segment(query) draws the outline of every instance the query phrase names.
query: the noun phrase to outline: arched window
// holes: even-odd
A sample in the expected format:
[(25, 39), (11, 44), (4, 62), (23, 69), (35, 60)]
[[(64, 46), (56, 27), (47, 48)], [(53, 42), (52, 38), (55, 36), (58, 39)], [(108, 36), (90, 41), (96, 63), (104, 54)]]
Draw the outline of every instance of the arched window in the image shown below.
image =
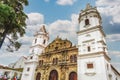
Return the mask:
[(39, 66), (41, 66), (41, 59), (39, 62)]
[(45, 44), (46, 40), (45, 41), (44, 39), (43, 44)]
[(55, 63), (56, 64), (58, 64), (58, 58), (56, 58)]
[(28, 66), (27, 71), (30, 71), (30, 68)]
[(69, 80), (77, 80), (77, 73), (75, 72), (71, 72), (69, 75)]
[(31, 56), (30, 59), (33, 59), (33, 56)]
[(70, 62), (73, 62), (73, 56), (71, 54), (70, 58)]
[(37, 41), (37, 39), (35, 39), (35, 44)]
[(52, 70), (50, 73), (49, 78), (49, 80), (58, 80), (58, 72), (56, 70)]
[(89, 25), (89, 19), (86, 19), (85, 21), (85, 25)]
[(33, 48), (32, 53), (34, 53), (34, 49)]
[(43, 64), (43, 59), (42, 61), (42, 66)]
[(77, 62), (77, 55), (75, 54), (76, 55), (71, 55), (70, 58), (70, 62)]
[(43, 60), (40, 60), (39, 62), (39, 66), (42, 66), (43, 64)]
[(58, 50), (58, 47), (55, 47), (55, 50)]
[(41, 76), (41, 74), (39, 73), (37, 73), (36, 78), (36, 80), (40, 80)]
[(54, 65), (58, 64), (58, 58), (53, 58), (53, 64), (56, 64)]
[(55, 58), (53, 58), (53, 64), (55, 64)]
[(74, 55), (74, 62), (77, 62), (77, 55)]
[(90, 46), (88, 46), (88, 52), (92, 51), (91, 50)]

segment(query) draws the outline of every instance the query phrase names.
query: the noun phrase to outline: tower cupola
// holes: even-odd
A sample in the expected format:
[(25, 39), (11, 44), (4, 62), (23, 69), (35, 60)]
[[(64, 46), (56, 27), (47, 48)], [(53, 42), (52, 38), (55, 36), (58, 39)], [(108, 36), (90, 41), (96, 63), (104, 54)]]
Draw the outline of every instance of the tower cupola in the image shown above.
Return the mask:
[(78, 34), (78, 42), (79, 50), (81, 54), (85, 54), (97, 52), (103, 51), (105, 52), (107, 51), (105, 37), (104, 30), (103, 32), (101, 21), (101, 17), (99, 13), (100, 12), (98, 12), (96, 7), (93, 7), (89, 4), (88, 3), (86, 7), (83, 11), (82, 9), (80, 15), (79, 13), (79, 17), (78, 21), (79, 19), (79, 24), (80, 28), (77, 34)]
[(34, 36), (34, 40), (33, 40), (30, 52), (31, 53), (39, 54), (43, 52), (45, 47), (47, 46), (48, 42), (49, 39), (48, 34), (46, 30), (44, 25), (39, 29), (40, 30), (36, 32)]
[(25, 64), (23, 71), (21, 80), (34, 80), (34, 76), (37, 65), (38, 65), (39, 55), (41, 55), (41, 54), (44, 50), (48, 43), (48, 41), (49, 37), (44, 25), (41, 27), (40, 28), (35, 34), (34, 37), (32, 44), (32, 46), (30, 48), (30, 55), (28, 56), (26, 61)]
[(80, 30), (85, 30), (83, 29), (94, 27), (100, 25), (101, 25), (101, 17), (99, 13), (96, 8), (97, 7), (93, 7), (89, 4), (88, 3), (86, 7), (83, 11), (82, 9), (81, 12), (79, 15), (79, 19), (78, 19), (80, 26)]

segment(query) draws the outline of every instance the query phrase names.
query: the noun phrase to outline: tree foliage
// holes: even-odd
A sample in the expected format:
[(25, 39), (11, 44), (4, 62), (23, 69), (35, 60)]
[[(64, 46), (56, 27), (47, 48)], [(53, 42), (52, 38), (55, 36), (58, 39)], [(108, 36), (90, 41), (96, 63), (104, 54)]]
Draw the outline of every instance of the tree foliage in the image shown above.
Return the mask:
[(18, 50), (20, 48), (21, 44), (21, 43), (18, 42), (19, 37), (23, 36), (25, 33), (26, 25), (25, 21), (27, 17), (27, 16), (23, 11), (24, 5), (28, 5), (28, 1), (26, 0), (0, 0), (0, 49), (6, 37), (8, 39), (9, 43), (7, 45), (7, 50), (13, 52), (14, 50)]

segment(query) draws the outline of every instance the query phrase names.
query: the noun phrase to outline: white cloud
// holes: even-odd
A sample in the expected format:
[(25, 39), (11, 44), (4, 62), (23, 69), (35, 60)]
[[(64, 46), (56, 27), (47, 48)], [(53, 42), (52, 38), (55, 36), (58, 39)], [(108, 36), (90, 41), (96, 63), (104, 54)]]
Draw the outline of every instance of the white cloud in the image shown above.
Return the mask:
[(109, 42), (113, 42), (120, 41), (120, 34), (110, 34), (112, 35), (107, 35), (107, 37), (106, 37), (108, 41)]
[(60, 5), (73, 5), (76, 0), (57, 0), (56, 3)]
[(22, 45), (18, 52), (16, 53), (22, 53), (22, 52), (28, 55), (29, 53), (29, 51), (30, 47), (29, 49), (30, 45), (31, 47), (32, 41), (34, 37), (35, 32), (39, 30), (40, 26), (44, 23), (44, 15), (43, 15), (39, 13), (28, 13), (30, 14), (26, 14), (28, 15), (28, 19), (26, 21), (27, 26), (26, 33), (24, 36), (24, 37), (19, 38), (19, 40), (22, 44)]
[(35, 36), (30, 36), (26, 35), (23, 37), (21, 37), (18, 41), (23, 44), (25, 45), (26, 43), (26, 45), (31, 44), (34, 37)]
[(26, 14), (28, 15), (28, 19), (26, 21), (27, 27), (26, 31), (29, 35), (33, 36), (36, 31), (39, 30), (40, 27), (43, 23), (44, 25), (44, 15), (40, 13), (28, 13), (30, 14)]
[(120, 19), (119, 21), (120, 17), (120, 14), (119, 16), (120, 10), (120, 0), (97, 0), (96, 2), (96, 6), (97, 6), (99, 11), (104, 15), (107, 16), (111, 16), (112, 17), (112, 21), (111, 20), (110, 23), (112, 22), (112, 25), (114, 23), (120, 23)]
[(6, 45), (2, 46), (2, 50), (0, 51), (1, 57), (0, 55), (0, 60), (4, 59), (7, 61), (3, 62), (5, 61), (1, 61), (1, 63), (7, 64), (11, 63), (11, 58), (13, 60), (17, 60), (19, 57), (24, 56), (28, 56), (29, 54), (29, 50), (32, 43), (33, 37), (35, 36), (33, 36), (36, 31), (39, 30), (40, 26), (44, 23), (44, 15), (43, 15), (39, 13), (28, 13), (30, 14), (26, 14), (28, 15), (28, 19), (26, 21), (27, 25), (26, 28), (27, 26), (26, 33), (23, 37), (19, 38), (19, 40), (22, 44), (21, 48), (17, 51), (16, 51), (13, 53), (8, 52), (4, 49), (6, 49)]
[(71, 39), (69, 40), (74, 39), (76, 38), (77, 25), (79, 24), (77, 24), (78, 22), (77, 23), (78, 17), (78, 15), (74, 14), (71, 15), (71, 20), (58, 20), (48, 25), (49, 29), (50, 36), (54, 38), (57, 36), (59, 36), (65, 39), (66, 38)]
[(30, 26), (34, 25), (43, 24), (44, 22), (44, 16), (42, 14), (38, 13), (29, 13), (28, 15), (27, 13), (28, 19), (26, 20), (27, 26), (31, 25)]
[[(5, 53), (1, 54), (0, 59), (1, 57), (4, 58), (9, 59), (8, 58), (11, 57), (15, 57), (13, 58), (18, 57), (16, 58), (23, 56), (27, 56), (25, 54), (21, 53)], [(7, 57), (7, 58), (6, 58), (6, 57)]]
[[(26, 56), (29, 55), (29, 50), (32, 43), (33, 38), (33, 34), (38, 30), (39, 30), (40, 26), (44, 23), (44, 16), (42, 14), (38, 13), (32, 13), (28, 14), (27, 24), (26, 35), (23, 37), (19, 38), (19, 40), (22, 44), (21, 49), (20, 47), (19, 51), (12, 53), (6, 52), (5, 50), (0, 53), (3, 53), (0, 58), (0, 59), (4, 59), (3, 58), (8, 60), (5, 64), (12, 63), (9, 60), (9, 56), (11, 58), (15, 58), (17, 61), (17, 57), (18, 58), (22, 56)], [(71, 20), (58, 20), (50, 24), (46, 27), (50, 35), (50, 39), (52, 37), (54, 40), (57, 35), (58, 35), (63, 38), (65, 39), (66, 38), (70, 39), (68, 40), (73, 40), (71, 39), (75, 40), (76, 36), (77, 38), (76, 34), (78, 22), (78, 15), (74, 14), (71, 15)]]
[(34, 37), (35, 32), (39, 30), (41, 25), (44, 23), (44, 15), (43, 15), (39, 13), (28, 13), (30, 14), (26, 14), (28, 15), (28, 19), (26, 21), (27, 26), (26, 33), (24, 36), (24, 37), (19, 38), (19, 40), (22, 44), (21, 48), (19, 49), (18, 53), (22, 53), (22, 52), (28, 55), (29, 54), (29, 50), (30, 48), (29, 49), (30, 45), (31, 47), (32, 41)]
[(120, 57), (120, 51), (109, 51), (109, 54), (118, 55), (116, 56)]

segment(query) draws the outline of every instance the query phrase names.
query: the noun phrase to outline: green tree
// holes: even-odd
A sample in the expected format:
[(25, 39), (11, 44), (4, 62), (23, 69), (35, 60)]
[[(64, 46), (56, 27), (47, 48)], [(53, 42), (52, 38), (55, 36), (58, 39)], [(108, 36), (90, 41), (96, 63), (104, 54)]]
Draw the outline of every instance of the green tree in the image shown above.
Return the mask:
[(1, 48), (3, 43), (4, 43), (5, 38), (7, 38), (9, 40), (9, 44), (7, 44), (7, 50), (13, 52), (14, 50), (18, 50), (20, 48), (21, 44), (21, 43), (18, 42), (19, 37), (23, 36), (25, 33), (26, 25), (25, 21), (27, 17), (27, 16), (23, 11), (24, 5), (28, 5), (28, 1), (26, 0), (0, 0), (0, 48)]

